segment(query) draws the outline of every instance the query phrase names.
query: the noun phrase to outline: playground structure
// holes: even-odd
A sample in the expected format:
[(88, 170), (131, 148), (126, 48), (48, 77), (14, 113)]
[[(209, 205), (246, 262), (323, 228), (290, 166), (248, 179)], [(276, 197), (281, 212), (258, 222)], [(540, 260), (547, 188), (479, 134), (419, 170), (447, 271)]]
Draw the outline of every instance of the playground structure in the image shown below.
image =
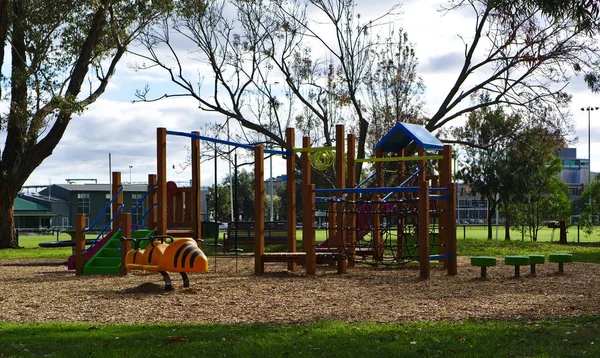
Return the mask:
[[(291, 154), (300, 152), (302, 156), (303, 235), (302, 240), (303, 252), (296, 252), (295, 245), (288, 245), (288, 252), (265, 253), (263, 244), (258, 239), (255, 247), (255, 274), (263, 274), (265, 262), (287, 262), (290, 269), (296, 264), (304, 265), (307, 274), (315, 275), (317, 262), (335, 262), (339, 273), (344, 273), (358, 256), (365, 258), (369, 254), (375, 263), (382, 263), (390, 257), (393, 262), (402, 263), (418, 259), (420, 268), (420, 278), (425, 279), (430, 278), (430, 260), (442, 260), (450, 275), (455, 275), (457, 270), (455, 221), (456, 193), (455, 185), (451, 180), (451, 169), (452, 151), (451, 146), (445, 146), (423, 127), (399, 122), (377, 145), (377, 158), (355, 160), (354, 135), (348, 135), (348, 156), (345, 155), (345, 131), (342, 125), (336, 126), (336, 148), (311, 148), (309, 137), (303, 137), (303, 147), (299, 149), (293, 148), (294, 130), (290, 128), (286, 131), (288, 157), (287, 178), (295, 178), (295, 157)], [(335, 149), (336, 154), (336, 189), (315, 189), (311, 181), (310, 152)], [(337, 196), (324, 199), (331, 203), (327, 244), (317, 248), (315, 237), (315, 217), (316, 193), (334, 192)], [(395, 187), (384, 187), (381, 172), (381, 162), (398, 162), (398, 178), (405, 178), (404, 163), (409, 161), (418, 161), (418, 170)], [(264, 168), (261, 160), (255, 160), (256, 192), (256, 238), (264, 237), (264, 229), (259, 221), (264, 217)], [(359, 161), (376, 163), (375, 178), (378, 186), (372, 188), (361, 188), (355, 184), (355, 163)], [(431, 256), (430, 219), (439, 221), (436, 247), (439, 252)], [(288, 227), (295, 227), (295, 202), (288, 197)], [(382, 200), (376, 195), (369, 201), (357, 201), (356, 194), (374, 194), (387, 193)], [(406, 224), (410, 219), (413, 223), (412, 229), (417, 241), (407, 243)], [(413, 143), (418, 147), (418, 156), (404, 156), (404, 150)], [(288, 180), (288, 195), (295, 199), (295, 181)], [(427, 175), (427, 163), (433, 168), (437, 163), (438, 175)], [(255, 158), (263, 158), (262, 147), (256, 147)], [(418, 255), (407, 254), (409, 246), (418, 251)], [(383, 157), (384, 152), (398, 153), (396, 157)], [(439, 155), (427, 155), (427, 151), (437, 151)], [(398, 233), (394, 244), (392, 238), (394, 232)], [(382, 234), (386, 234), (389, 238), (383, 239)], [(417, 182), (415, 186), (406, 185)], [(430, 191), (438, 194), (430, 195)], [(387, 226), (384, 230), (383, 221)]]
[[(164, 128), (157, 128), (157, 174), (149, 175), (148, 191), (142, 200), (147, 197), (149, 207), (143, 217), (148, 217), (148, 232), (158, 236), (189, 237), (196, 241), (201, 239), (200, 162), (200, 139), (230, 145), (255, 151), (255, 213), (254, 240), (255, 274), (263, 274), (265, 262), (285, 262), (289, 270), (295, 270), (297, 265), (303, 265), (307, 274), (315, 275), (317, 263), (336, 263), (338, 273), (346, 273), (348, 265), (352, 266), (356, 260), (375, 263), (419, 261), (421, 279), (429, 278), (430, 260), (442, 260), (450, 275), (456, 275), (455, 205), (456, 201), (455, 187), (451, 180), (451, 147), (443, 145), (423, 127), (399, 123), (377, 145), (375, 158), (355, 159), (355, 136), (350, 134), (345, 138), (344, 126), (336, 125), (336, 147), (312, 149), (309, 137), (303, 137), (302, 148), (295, 148), (295, 133), (293, 128), (286, 129), (286, 150), (267, 149), (199, 136), (198, 132), (188, 133), (168, 131)], [(286, 252), (265, 253), (264, 168), (264, 153), (287, 156), (287, 214), (288, 218)], [(191, 188), (178, 188), (166, 180), (166, 135), (187, 137), (191, 139)], [(314, 154), (335, 149), (336, 188), (316, 190), (311, 180), (311, 160)], [(317, 247), (315, 235), (315, 219), (316, 193), (334, 192), (336, 196), (318, 199), (329, 201), (331, 206), (327, 242)], [(302, 251), (298, 252), (296, 246), (296, 153), (301, 153), (302, 171), (301, 191), (303, 196)], [(375, 178), (376, 187), (361, 188), (366, 181), (356, 185), (356, 162), (375, 162), (376, 172), (367, 179)], [(396, 162), (400, 185), (385, 187), (381, 167), (383, 162)], [(84, 223), (78, 215), (76, 253), (78, 274), (83, 273)], [(118, 221), (121, 225), (120, 235), (110, 235), (113, 241), (122, 238), (142, 238), (132, 236), (139, 223), (131, 229), (130, 214), (120, 214)], [(113, 212), (119, 213), (122, 205), (119, 195), (120, 173), (113, 173), (113, 187), (117, 200), (112, 200)], [(130, 248), (131, 241), (123, 240), (121, 244), (120, 273), (127, 274), (126, 255)], [(416, 160), (419, 168), (411, 175), (407, 175), (404, 164)], [(408, 145), (417, 145), (418, 156), (403, 156)], [(431, 241), (431, 219), (434, 223), (436, 242)], [(437, 166), (437, 175), (428, 174), (428, 170)], [(398, 155), (394, 157), (383, 157), (390, 152)], [(371, 195), (366, 200), (356, 195)], [(437, 251), (432, 255), (431, 247), (436, 247)], [(438, 152), (428, 156), (427, 151)], [(346, 156), (346, 140), (349, 148)], [(130, 265), (138, 263), (130, 260)], [(381, 198), (378, 194), (387, 194)]]

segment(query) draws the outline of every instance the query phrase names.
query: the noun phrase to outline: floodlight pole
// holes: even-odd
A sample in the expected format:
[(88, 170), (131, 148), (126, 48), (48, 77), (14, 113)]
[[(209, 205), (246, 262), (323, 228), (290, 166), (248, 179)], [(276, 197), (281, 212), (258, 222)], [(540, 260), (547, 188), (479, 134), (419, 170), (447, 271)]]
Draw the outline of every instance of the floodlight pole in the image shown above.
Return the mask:
[[(592, 200), (591, 183), (592, 185), (591, 178), (591, 111), (598, 110), (600, 109), (600, 107), (587, 106), (589, 107), (581, 108), (582, 111), (587, 111), (588, 115), (588, 163), (589, 167), (588, 174), (588, 186), (590, 189), (590, 195), (588, 201), (589, 206), (592, 211)], [(590, 212), (590, 223), (592, 222), (593, 214), (594, 212)]]

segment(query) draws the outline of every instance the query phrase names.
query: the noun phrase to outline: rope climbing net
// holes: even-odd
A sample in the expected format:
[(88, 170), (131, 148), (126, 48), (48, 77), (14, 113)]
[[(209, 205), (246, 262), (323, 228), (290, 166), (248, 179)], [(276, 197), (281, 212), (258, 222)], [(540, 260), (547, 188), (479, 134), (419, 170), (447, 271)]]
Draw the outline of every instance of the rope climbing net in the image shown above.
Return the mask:
[[(344, 223), (341, 227), (337, 224), (327, 229), (327, 239), (321, 244), (317, 246), (318, 251), (324, 252), (337, 253), (343, 252), (348, 258), (359, 262), (377, 264), (405, 264), (419, 259), (419, 250), (418, 235), (421, 228), (419, 221), (418, 199), (394, 199), (385, 201), (363, 200), (346, 200), (338, 199), (330, 205), (329, 215), (337, 217), (344, 214)], [(442, 211), (438, 209), (437, 200), (430, 200), (430, 221), (429, 225), (430, 243), (430, 256), (439, 253), (439, 222), (438, 218)], [(345, 244), (339, 244), (341, 234), (345, 237)]]

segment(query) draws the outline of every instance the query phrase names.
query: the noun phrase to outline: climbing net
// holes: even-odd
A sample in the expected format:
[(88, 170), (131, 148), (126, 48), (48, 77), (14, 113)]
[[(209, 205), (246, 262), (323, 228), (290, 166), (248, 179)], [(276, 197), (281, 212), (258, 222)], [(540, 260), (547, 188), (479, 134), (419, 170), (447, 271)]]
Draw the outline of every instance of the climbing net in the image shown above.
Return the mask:
[[(318, 251), (336, 253), (343, 252), (348, 258), (360, 262), (376, 264), (405, 264), (419, 259), (419, 252), (418, 235), (421, 228), (419, 221), (418, 199), (395, 199), (383, 201), (363, 200), (342, 200), (338, 199), (330, 206), (329, 215), (333, 215), (337, 218), (344, 214), (343, 225), (337, 224), (327, 229), (327, 240), (318, 246)], [(430, 254), (435, 254), (439, 252), (439, 223), (438, 216), (442, 211), (438, 209), (437, 200), (430, 200), (430, 221), (429, 225), (430, 239)], [(339, 234), (345, 236), (345, 244), (341, 246)]]

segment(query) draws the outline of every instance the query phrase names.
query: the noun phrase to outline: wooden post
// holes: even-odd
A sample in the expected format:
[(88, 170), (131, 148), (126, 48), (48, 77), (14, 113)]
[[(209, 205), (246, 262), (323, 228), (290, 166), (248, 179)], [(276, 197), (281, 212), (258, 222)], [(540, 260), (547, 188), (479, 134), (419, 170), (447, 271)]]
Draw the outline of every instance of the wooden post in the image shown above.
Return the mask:
[(560, 220), (559, 223), (559, 231), (560, 229), (559, 235), (560, 233), (559, 239), (559, 243), (562, 244), (567, 244), (567, 238), (566, 221), (564, 220)]
[(430, 249), (429, 228), (429, 184), (425, 181), (419, 181), (419, 196), (418, 203), (419, 213), (418, 242), (419, 247), (418, 247), (420, 266), (420, 279), (430, 279), (430, 273), (429, 250)]
[[(345, 174), (345, 129), (343, 125), (336, 125), (336, 162), (335, 166), (336, 172), (336, 187), (342, 189), (346, 187)], [(345, 255), (346, 245), (346, 225), (344, 211), (344, 201), (339, 201), (336, 206), (337, 216), (337, 231), (335, 244), (337, 245), (339, 255)], [(346, 273), (347, 269), (347, 260), (338, 260), (338, 273)], [(344, 196), (343, 192), (337, 192), (337, 196), (344, 200)], [(314, 226), (314, 219), (313, 221), (313, 228)]]
[[(112, 172), (112, 192), (114, 197), (119, 190), (122, 183), (121, 180), (121, 172)], [(112, 214), (113, 216), (117, 215), (118, 210), (120, 206), (123, 202), (123, 194), (124, 190), (123, 189), (114, 201), (113, 200), (112, 207)], [(114, 220), (112, 226), (113, 230), (117, 230), (119, 221)]]
[[(287, 178), (286, 184), (287, 188), (287, 235), (287, 251), (293, 253), (297, 252), (296, 241), (297, 237), (296, 232), (296, 197), (297, 193), (296, 182), (296, 156), (292, 151), (295, 145), (295, 132), (294, 128), (286, 128), (286, 148), (289, 152), (288, 157), (286, 162)], [(288, 270), (296, 270), (296, 262), (288, 262)]]
[[(305, 258), (305, 269), (307, 275), (316, 275), (316, 246), (315, 223), (316, 197), (315, 191), (315, 185), (307, 185), (306, 187), (310, 194), (303, 196), (305, 201), (307, 202), (305, 207), (307, 210), (303, 216), (303, 244), (306, 255)], [(308, 231), (306, 244), (304, 241), (304, 231)]]
[[(314, 221), (309, 214), (312, 210), (314, 213), (315, 199), (314, 187), (311, 183), (311, 166), (308, 152), (302, 152), (301, 156), (302, 174), (302, 184), (301, 189), (302, 199), (302, 221), (303, 225), (302, 236), (302, 246), (305, 253), (305, 270), (307, 275), (316, 275), (316, 242), (314, 228), (314, 224), (310, 225), (310, 221)], [(310, 148), (311, 144), (310, 137), (303, 137), (302, 144), (302, 148)], [(314, 230), (309, 230), (312, 226)]]
[(448, 275), (457, 275), (457, 253), (456, 230), (456, 202), (457, 196), (455, 183), (450, 183), (447, 185), (449, 198), (448, 200), (447, 215), (447, 219), (450, 223), (450, 228), (447, 234), (447, 252), (450, 256), (448, 263), (447, 271)]
[[(347, 250), (351, 256), (347, 266), (353, 267), (355, 262), (354, 261), (356, 245), (357, 220), (356, 211), (357, 206), (356, 203), (356, 193), (352, 193), (347, 195), (348, 209), (347, 219), (349, 231), (347, 233), (346, 238), (348, 246)], [(347, 173), (348, 171), (347, 184), (347, 188), (355, 188), (357, 185), (355, 160), (356, 150), (356, 139), (354, 134), (347, 134)]]
[[(191, 210), (191, 221), (192, 229), (194, 232), (194, 239), (200, 239), (202, 235), (201, 226), (201, 183), (200, 145), (200, 141), (198, 137), (191, 139), (191, 156), (192, 182), (191, 205), (191, 209), (186, 216), (187, 216)], [(199, 132), (192, 133), (198, 136)], [(216, 231), (218, 236), (218, 228), (215, 228)]]
[(75, 239), (76, 275), (83, 275), (83, 268), (85, 263), (85, 259), (83, 253), (85, 249), (85, 235), (84, 231), (86, 227), (85, 226), (86, 218), (85, 214), (76, 214), (76, 235)]
[(372, 221), (372, 226), (373, 230), (372, 234), (372, 238), (374, 250), (374, 261), (378, 262), (383, 259), (383, 245), (381, 233), (381, 200), (379, 196), (375, 194), (371, 209)]
[(328, 219), (327, 234), (327, 238), (329, 245), (333, 246), (337, 250), (336, 243), (338, 242), (337, 237), (338, 230), (337, 225), (337, 214), (336, 210), (337, 206), (334, 202), (330, 202), (328, 206)]
[(157, 212), (157, 221), (156, 230), (158, 235), (166, 235), (167, 223), (167, 204), (166, 181), (166, 128), (157, 128), (157, 199), (158, 205)]
[[(148, 230), (155, 230), (156, 228), (157, 209), (156, 205), (152, 206), (153, 204), (157, 203), (157, 192), (156, 188), (153, 188), (147, 197), (147, 208), (151, 208), (148, 214)], [(156, 174), (148, 174), (148, 190), (157, 183), (157, 178)]]
[[(427, 179), (427, 175), (426, 160), (418, 160), (418, 166), (422, 169), (418, 175), (417, 178), (417, 182), (426, 181)], [(418, 155), (420, 156), (424, 156), (428, 153), (422, 148), (418, 148)]]
[(264, 252), (264, 237), (265, 233), (264, 228), (264, 219), (265, 215), (264, 202), (265, 193), (264, 178), (264, 148), (261, 146), (256, 146), (254, 150), (255, 168), (255, 234), (254, 232), (255, 240), (255, 274), (260, 275), (264, 273), (264, 262), (263, 258)]
[[(375, 168), (376, 172), (375, 179), (375, 186), (378, 187), (383, 187), (383, 178), (382, 171), (383, 163), (381, 162), (375, 162)], [(375, 155), (376, 158), (381, 158), (383, 157), (383, 153), (382, 149), (377, 149)]]
[[(120, 213), (121, 233), (121, 238), (131, 238), (131, 228), (132, 230), (131, 213)], [(121, 241), (121, 262), (120, 275), (127, 275), (128, 272), (125, 264), (128, 251), (131, 250), (131, 241)]]
[[(445, 145), (442, 151), (443, 159), (440, 160), (438, 169), (439, 173), (439, 187), (446, 188), (446, 192), (440, 192), (439, 194), (445, 193), (446, 200), (438, 200), (438, 208), (441, 212), (439, 219), (440, 228), (438, 237), (439, 251), (441, 255), (445, 254), (449, 252), (449, 240), (451, 240), (452, 232), (456, 235), (456, 223), (452, 221), (451, 217), (452, 213), (450, 212), (451, 208), (456, 206), (451, 201), (451, 196), (449, 187), (452, 182), (452, 145)], [(449, 270), (449, 261), (444, 259), (444, 266)]]
[[(405, 219), (403, 215), (401, 215), (398, 221), (398, 225), (396, 229), (397, 233), (397, 247), (396, 249), (398, 258), (403, 258), (404, 254), (404, 233)], [(397, 166), (397, 171), (398, 185), (402, 184), (406, 180), (408, 176), (406, 172), (405, 161), (398, 161)], [(396, 200), (402, 200), (408, 197), (405, 193), (396, 193)], [(398, 157), (404, 157), (404, 149), (400, 148), (397, 153)], [(400, 204), (399, 207), (401, 208), (403, 204)]]

